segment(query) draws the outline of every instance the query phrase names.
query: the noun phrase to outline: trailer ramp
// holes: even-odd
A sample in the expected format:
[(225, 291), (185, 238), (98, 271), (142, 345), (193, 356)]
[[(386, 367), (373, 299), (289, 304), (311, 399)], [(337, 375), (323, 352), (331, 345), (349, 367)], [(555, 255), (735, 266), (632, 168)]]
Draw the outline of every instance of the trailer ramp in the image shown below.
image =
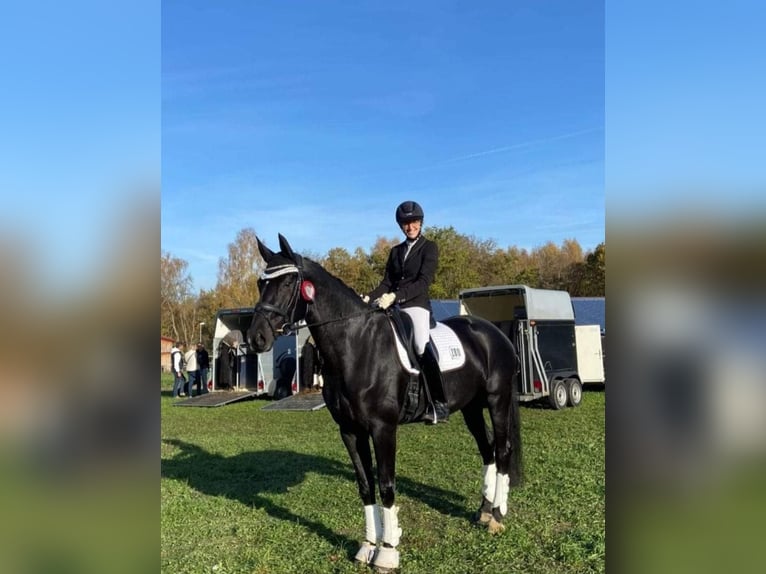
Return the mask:
[(271, 403), (261, 409), (263, 410), (299, 411), (316, 411), (326, 406), (321, 392), (308, 392), (306, 393), (299, 393)]
[(216, 407), (256, 397), (256, 391), (213, 391), (207, 393), (180, 401), (174, 403), (174, 406), (199, 407)]

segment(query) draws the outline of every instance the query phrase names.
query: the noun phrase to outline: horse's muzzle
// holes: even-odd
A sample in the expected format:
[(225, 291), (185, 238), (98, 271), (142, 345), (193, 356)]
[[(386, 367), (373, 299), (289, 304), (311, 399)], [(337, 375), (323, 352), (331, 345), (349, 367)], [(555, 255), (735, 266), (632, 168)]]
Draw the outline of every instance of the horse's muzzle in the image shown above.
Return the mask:
[(275, 336), (271, 327), (267, 320), (261, 315), (256, 313), (252, 323), (246, 334), (247, 343), (250, 348), (259, 353), (269, 351), (273, 345)]

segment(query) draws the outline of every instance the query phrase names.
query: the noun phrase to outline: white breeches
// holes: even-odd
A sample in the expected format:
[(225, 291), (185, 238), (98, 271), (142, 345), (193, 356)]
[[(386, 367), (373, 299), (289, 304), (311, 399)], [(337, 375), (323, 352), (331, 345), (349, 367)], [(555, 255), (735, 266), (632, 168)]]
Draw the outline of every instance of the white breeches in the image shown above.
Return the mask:
[(424, 353), (425, 347), (429, 340), (430, 332), (430, 313), (427, 309), (420, 307), (410, 307), (401, 309), (405, 313), (411, 317), (413, 325), (414, 343), (416, 348), (416, 352), (419, 356)]

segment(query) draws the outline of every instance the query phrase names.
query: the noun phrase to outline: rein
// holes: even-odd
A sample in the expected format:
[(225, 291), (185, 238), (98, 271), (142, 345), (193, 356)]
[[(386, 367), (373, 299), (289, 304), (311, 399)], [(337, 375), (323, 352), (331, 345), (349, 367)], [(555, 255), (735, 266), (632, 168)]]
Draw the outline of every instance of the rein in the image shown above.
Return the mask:
[(383, 309), (377, 308), (370, 308), (350, 315), (346, 315), (339, 317), (323, 321), (307, 324), (302, 320), (289, 324), (286, 323), (279, 329), (275, 331), (277, 332), (288, 335), (301, 329), (305, 328), (309, 328), (342, 321), (366, 315), (378, 311), (383, 311)]
[[(275, 334), (289, 335), (301, 329), (325, 325), (366, 315), (383, 309), (375, 308), (370, 308), (360, 312), (313, 323), (307, 324), (304, 319), (294, 320), (300, 296), (308, 303), (313, 302), (313, 283), (311, 287), (312, 291), (311, 297), (306, 297), (303, 293), (304, 282), (301, 264), (297, 265), (284, 265), (271, 269), (266, 269), (262, 274), (259, 282), (267, 282), (271, 279), (287, 274), (295, 273), (299, 276), (288, 306), (289, 311), (272, 304), (260, 302), (254, 307), (254, 312), (263, 316)], [(264, 311), (275, 313), (285, 318), (286, 322), (280, 327), (275, 329), (265, 316)]]

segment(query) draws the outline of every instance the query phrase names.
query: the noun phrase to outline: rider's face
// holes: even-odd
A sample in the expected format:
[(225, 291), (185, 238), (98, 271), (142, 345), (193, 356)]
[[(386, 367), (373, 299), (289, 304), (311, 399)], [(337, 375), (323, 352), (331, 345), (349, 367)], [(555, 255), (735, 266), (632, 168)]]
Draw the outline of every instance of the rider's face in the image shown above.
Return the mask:
[(416, 220), (414, 221), (405, 223), (400, 226), (402, 230), (408, 239), (414, 239), (420, 234), (422, 222), (421, 220)]

